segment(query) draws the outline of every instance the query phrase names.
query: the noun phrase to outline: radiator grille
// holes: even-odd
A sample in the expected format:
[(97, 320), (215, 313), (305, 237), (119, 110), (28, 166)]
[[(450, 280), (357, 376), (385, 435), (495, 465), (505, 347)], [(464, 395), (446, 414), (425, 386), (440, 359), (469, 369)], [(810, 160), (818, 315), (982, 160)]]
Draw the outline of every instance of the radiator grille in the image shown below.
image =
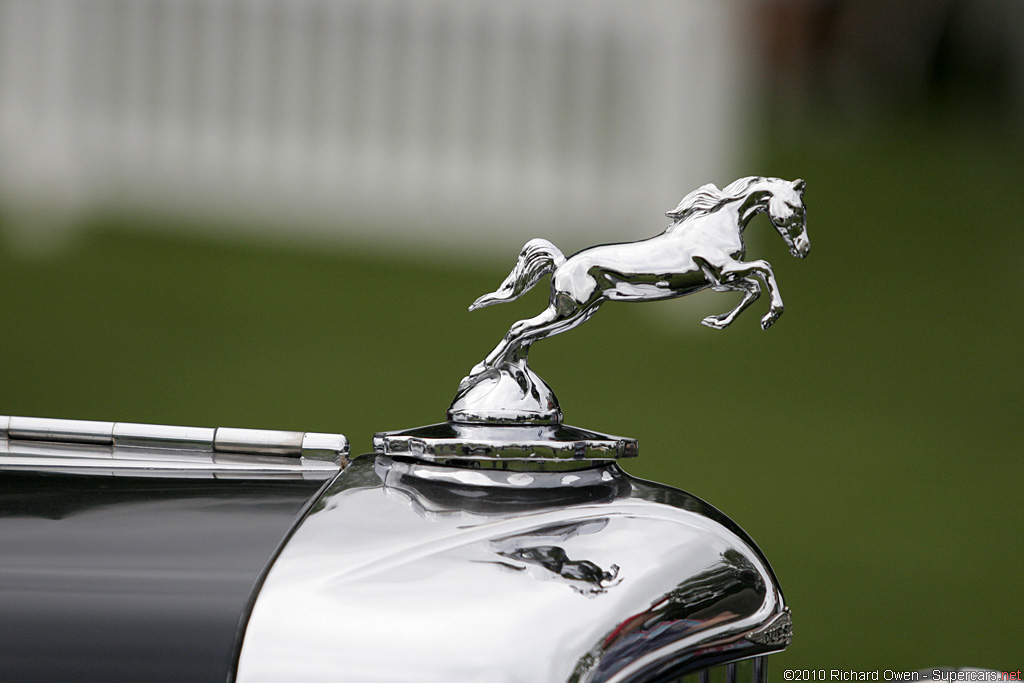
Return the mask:
[(761, 656), (710, 668), (675, 679), (674, 683), (767, 683), (767, 657)]

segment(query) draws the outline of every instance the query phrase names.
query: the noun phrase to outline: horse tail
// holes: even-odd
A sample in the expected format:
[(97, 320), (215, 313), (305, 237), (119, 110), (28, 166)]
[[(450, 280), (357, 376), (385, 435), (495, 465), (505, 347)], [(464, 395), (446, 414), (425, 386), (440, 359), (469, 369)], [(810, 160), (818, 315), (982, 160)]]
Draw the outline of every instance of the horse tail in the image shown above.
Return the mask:
[(479, 297), (469, 308), (470, 311), (491, 305), (515, 300), (537, 283), (543, 275), (551, 272), (565, 262), (564, 254), (552, 243), (544, 239), (535, 238), (525, 244), (512, 271), (497, 290)]

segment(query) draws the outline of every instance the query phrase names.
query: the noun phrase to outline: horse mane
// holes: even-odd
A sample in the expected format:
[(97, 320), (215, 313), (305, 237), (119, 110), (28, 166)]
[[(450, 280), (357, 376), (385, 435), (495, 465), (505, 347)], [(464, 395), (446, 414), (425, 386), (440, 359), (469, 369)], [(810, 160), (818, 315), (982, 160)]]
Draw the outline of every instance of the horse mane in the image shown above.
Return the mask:
[(765, 180), (765, 178), (758, 176), (749, 176), (737, 180), (720, 190), (712, 183), (706, 184), (694, 190), (685, 196), (674, 210), (666, 212), (667, 216), (678, 222), (698, 214), (712, 213), (726, 203), (744, 197), (754, 183)]

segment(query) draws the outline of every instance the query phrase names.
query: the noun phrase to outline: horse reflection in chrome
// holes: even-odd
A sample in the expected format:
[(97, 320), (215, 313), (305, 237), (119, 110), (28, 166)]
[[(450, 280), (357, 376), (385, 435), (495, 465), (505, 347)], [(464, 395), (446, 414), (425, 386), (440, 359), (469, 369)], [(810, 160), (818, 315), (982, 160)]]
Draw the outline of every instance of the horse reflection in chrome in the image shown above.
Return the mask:
[(764, 211), (795, 257), (805, 258), (811, 248), (806, 230), (806, 210), (803, 200), (805, 182), (753, 176), (739, 179), (721, 190), (709, 183), (686, 195), (675, 210), (666, 213), (674, 222), (660, 235), (641, 241), (590, 247), (566, 259), (560, 250), (545, 239), (533, 239), (525, 245), (512, 272), (495, 292), (479, 297), (469, 310), (514, 300), (535, 285), (544, 274), (551, 273), (550, 305), (540, 315), (514, 323), (503, 339), (472, 372), (471, 376), (524, 357), (534, 341), (574, 328), (589, 319), (606, 300), (647, 301), (680, 297), (710, 288), (716, 291), (738, 291), (744, 295), (738, 305), (726, 314), (705, 317), (701, 323), (718, 330), (726, 327), (760, 296), (763, 283), (770, 297), (769, 311), (760, 319), (763, 330), (769, 328), (783, 312), (783, 303), (771, 265), (763, 260), (745, 261), (744, 229), (755, 215)]

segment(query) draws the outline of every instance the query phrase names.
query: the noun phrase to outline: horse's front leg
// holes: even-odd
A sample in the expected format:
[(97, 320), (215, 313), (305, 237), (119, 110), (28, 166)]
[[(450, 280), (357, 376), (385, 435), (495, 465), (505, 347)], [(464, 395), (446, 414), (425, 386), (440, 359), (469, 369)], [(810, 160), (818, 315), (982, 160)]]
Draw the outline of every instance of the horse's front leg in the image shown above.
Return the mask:
[(784, 306), (774, 274), (772, 267), (769, 263), (763, 260), (745, 262), (735, 261), (722, 266), (720, 271), (723, 284), (741, 278), (749, 280), (755, 277), (762, 281), (767, 289), (770, 297), (770, 309), (761, 319), (761, 327), (766, 330), (781, 316), (784, 310)]
[(751, 278), (741, 278), (734, 281), (726, 282), (713, 286), (714, 291), (743, 291), (743, 298), (732, 310), (725, 314), (705, 317), (701, 323), (715, 329), (723, 329), (731, 324), (739, 314), (755, 301), (760, 296), (761, 286), (757, 281)]

